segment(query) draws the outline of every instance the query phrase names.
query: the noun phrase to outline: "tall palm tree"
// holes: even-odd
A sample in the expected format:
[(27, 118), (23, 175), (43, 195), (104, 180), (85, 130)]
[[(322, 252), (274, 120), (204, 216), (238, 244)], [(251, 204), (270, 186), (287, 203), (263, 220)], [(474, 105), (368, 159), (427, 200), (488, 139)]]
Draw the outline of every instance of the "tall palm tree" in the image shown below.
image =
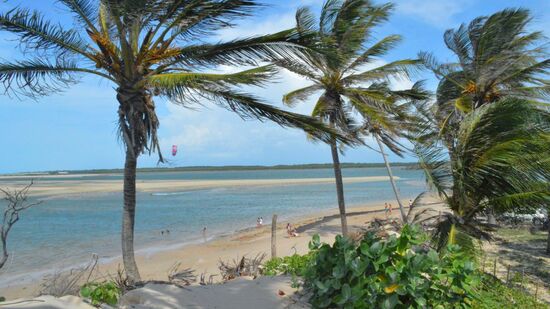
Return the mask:
[[(429, 109), (424, 109), (421, 113), (431, 129), (422, 137), (422, 142), (432, 146), (438, 141), (443, 142), (450, 160), (451, 173), (453, 182), (451, 195), (455, 200), (464, 193), (462, 183), (472, 179), (464, 179), (461, 170), (466, 168), (470, 162), (460, 162), (466, 158), (460, 152), (472, 145), (465, 145), (465, 125), (479, 125), (480, 132), (491, 133), (488, 127), (483, 127), (474, 120), (485, 112), (477, 110), (495, 108), (485, 106), (496, 104), (500, 106), (514, 102), (520, 105), (516, 117), (525, 116), (522, 123), (518, 118), (510, 121), (508, 130), (512, 133), (520, 130), (527, 139), (528, 131), (522, 131), (532, 120), (535, 127), (545, 116), (538, 118), (532, 116), (538, 112), (544, 115), (550, 90), (550, 84), (547, 77), (550, 64), (544, 42), (545, 38), (541, 32), (531, 32), (527, 30), (531, 18), (528, 10), (521, 9), (506, 9), (487, 17), (483, 16), (475, 19), (467, 25), (463, 24), (456, 30), (451, 29), (446, 31), (444, 37), (445, 44), (456, 55), (457, 61), (452, 63), (438, 63), (433, 56), (422, 52), (421, 57), (426, 66), (431, 69), (440, 80), (437, 90), (436, 104)], [(513, 163), (512, 157), (519, 153), (507, 153), (512, 161), (502, 160), (498, 173), (510, 173), (510, 177), (514, 177), (515, 170), (523, 167), (508, 166)], [(490, 203), (480, 208), (487, 211), (490, 223), (494, 222), (493, 210), (498, 210)], [(453, 210), (458, 216), (464, 216), (462, 209), (467, 206), (455, 206)], [(546, 176), (548, 164), (541, 164), (542, 174)], [(546, 140), (533, 131), (532, 139)], [(472, 135), (477, 138), (490, 138), (491, 136)], [(534, 163), (539, 163), (540, 157), (533, 157)], [(466, 200), (452, 202), (463, 205)], [(532, 177), (538, 173), (529, 170), (532, 175), (525, 177)], [(486, 126), (493, 125), (488, 118)], [(523, 106), (530, 101), (531, 107)], [(510, 140), (510, 144), (521, 142)], [(500, 103), (506, 99), (506, 104)]]
[(379, 92), (387, 94), (386, 103), (383, 110), (374, 106), (366, 113), (361, 113), (363, 120), (363, 127), (362, 131), (364, 135), (372, 137), (377, 143), (379, 151), (383, 158), (385, 165), (394, 194), (399, 207), (401, 218), (403, 223), (407, 223), (409, 217), (405, 212), (387, 155), (384, 149), (385, 146), (392, 152), (402, 158), (405, 148), (399, 139), (409, 137), (409, 132), (415, 132), (415, 128), (414, 123), (416, 119), (411, 108), (416, 105), (411, 103), (424, 100), (429, 96), (428, 92), (424, 90), (422, 82), (417, 82), (410, 90), (397, 91), (387, 88), (385, 89), (381, 88)]
[(205, 43), (204, 38), (220, 29), (234, 26), (234, 20), (251, 15), (260, 5), (255, 0), (59, 0), (75, 17), (75, 27), (66, 30), (62, 25), (47, 20), (38, 12), (19, 8), (0, 14), (0, 29), (17, 35), (28, 54), (36, 57), (20, 61), (0, 63), (0, 79), (5, 90), (14, 94), (39, 96), (62, 90), (76, 82), (77, 75), (90, 74), (112, 82), (116, 87), (116, 97), (119, 103), (118, 116), (119, 133), (125, 146), (124, 203), (122, 221), (122, 253), (125, 270), (131, 281), (139, 281), (140, 277), (134, 257), (133, 242), (136, 199), (136, 168), (138, 157), (144, 153), (158, 152), (159, 161), (163, 161), (157, 134), (159, 123), (155, 110), (154, 96), (161, 96), (183, 106), (204, 101), (209, 101), (235, 112), (244, 118), (268, 119), (284, 126), (297, 127), (324, 141), (345, 140), (318, 121), (308, 117), (280, 110), (234, 87), (247, 85), (262, 86), (276, 72), (273, 66), (262, 66), (231, 74), (218, 74), (209, 72), (219, 64), (255, 66), (264, 61), (283, 58), (294, 59), (301, 51), (294, 42), (298, 36), (294, 29), (273, 34), (217, 43)]
[[(353, 113), (369, 114), (385, 108), (400, 93), (389, 93), (388, 81), (393, 77), (406, 77), (410, 69), (417, 65), (418, 61), (408, 59), (396, 61), (381, 65), (373, 69), (368, 69), (383, 55), (400, 41), (400, 36), (390, 35), (369, 46), (374, 28), (387, 20), (393, 7), (391, 4), (375, 5), (369, 0), (328, 0), (324, 2), (318, 23), (314, 14), (307, 8), (298, 9), (296, 16), (298, 32), (309, 36), (302, 42), (311, 49), (306, 58), (277, 60), (276, 64), (312, 81), (313, 85), (290, 92), (283, 97), (283, 102), (291, 107), (321, 91), (321, 94), (311, 114), (331, 126), (352, 135), (361, 127), (357, 125)], [(347, 223), (338, 143), (333, 139), (330, 143), (336, 184), (337, 195), (343, 234), (347, 236)]]

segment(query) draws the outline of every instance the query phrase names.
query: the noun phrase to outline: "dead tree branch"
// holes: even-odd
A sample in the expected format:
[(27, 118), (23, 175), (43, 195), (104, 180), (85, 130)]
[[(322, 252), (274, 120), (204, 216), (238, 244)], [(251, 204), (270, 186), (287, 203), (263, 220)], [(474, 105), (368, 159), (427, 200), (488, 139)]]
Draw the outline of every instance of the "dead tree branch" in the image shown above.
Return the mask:
[(3, 213), (2, 224), (0, 227), (0, 240), (2, 244), (2, 255), (0, 258), (0, 269), (4, 266), (7, 261), (9, 256), (7, 246), (8, 236), (10, 231), (13, 226), (20, 218), (20, 213), (29, 208), (37, 205), (41, 203), (41, 201), (33, 202), (32, 203), (28, 201), (28, 193), (34, 182), (31, 180), (30, 184), (21, 189), (14, 189), (0, 188), (0, 192), (5, 196), (2, 198), (6, 203), (6, 207)]

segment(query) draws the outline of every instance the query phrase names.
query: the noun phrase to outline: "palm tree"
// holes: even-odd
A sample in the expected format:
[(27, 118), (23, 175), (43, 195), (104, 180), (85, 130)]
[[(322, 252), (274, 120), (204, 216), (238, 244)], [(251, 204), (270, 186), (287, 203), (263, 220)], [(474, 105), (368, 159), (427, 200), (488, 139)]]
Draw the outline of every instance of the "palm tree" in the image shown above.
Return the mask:
[[(462, 242), (469, 239), (465, 235), (477, 238), (490, 238), (489, 231), (491, 226), (478, 220), (478, 216), (488, 209), (492, 209), (502, 212), (512, 209), (535, 209), (542, 207), (550, 202), (550, 136), (550, 113), (541, 110), (526, 100), (510, 97), (478, 108), (464, 117), (457, 131), (453, 160), (447, 161), (445, 143), (436, 139), (426, 143), (417, 143), (415, 148), (419, 161), (425, 172), (429, 184), (436, 191), (452, 212), (443, 216), (436, 230), (436, 237), (440, 250), (448, 243)], [(425, 126), (436, 135), (441, 129), (433, 112), (426, 113)]]
[(402, 158), (405, 148), (399, 139), (408, 137), (409, 132), (415, 132), (414, 123), (415, 119), (410, 108), (414, 106), (413, 102), (425, 100), (430, 95), (423, 88), (423, 82), (417, 82), (410, 90), (398, 91), (380, 88), (380, 93), (385, 93), (387, 98), (383, 110), (374, 106), (366, 113), (361, 114), (364, 122), (362, 132), (367, 136), (372, 136), (378, 144), (379, 151), (383, 158), (392, 188), (399, 207), (401, 218), (403, 223), (407, 223), (409, 215), (405, 214), (404, 208), (399, 193), (384, 146)]
[[(522, 9), (507, 9), (486, 17), (478, 17), (467, 25), (463, 24), (456, 30), (447, 30), (444, 36), (444, 40), (447, 46), (457, 57), (457, 62), (440, 64), (429, 53), (421, 53), (421, 57), (426, 66), (431, 69), (440, 80), (437, 92), (437, 104), (432, 108), (436, 111), (430, 115), (435, 121), (434, 125), (439, 131), (429, 133), (430, 138), (441, 138), (445, 145), (452, 166), (458, 164), (456, 155), (460, 141), (459, 132), (465, 118), (478, 109), (488, 104), (493, 104), (505, 98), (513, 97), (531, 102), (536, 105), (543, 106), (550, 93), (550, 84), (545, 76), (550, 65), (550, 61), (547, 57), (545, 46), (541, 41), (545, 38), (541, 32), (528, 32), (527, 28), (531, 19), (529, 11)], [(489, 222), (494, 224), (493, 207), (486, 208)]]
[[(400, 41), (400, 36), (390, 35), (369, 46), (366, 45), (372, 39), (371, 34), (374, 28), (387, 20), (393, 7), (391, 4), (375, 5), (367, 0), (326, 0), (323, 5), (318, 25), (314, 14), (307, 8), (298, 9), (296, 16), (298, 32), (309, 36), (302, 42), (312, 50), (303, 59), (294, 58), (276, 61), (276, 64), (312, 81), (313, 85), (290, 92), (283, 97), (283, 102), (291, 107), (317, 93), (322, 92), (311, 114), (334, 128), (353, 136), (360, 127), (356, 123), (352, 113), (370, 114), (387, 108), (399, 93), (392, 93), (388, 86), (388, 81), (393, 77), (406, 77), (410, 69), (417, 65), (418, 61), (408, 59), (396, 61), (381, 65), (373, 69), (367, 69), (367, 66), (375, 65), (377, 60)], [(343, 234), (347, 236), (347, 225), (343, 186), (339, 155), (339, 147), (336, 140), (332, 140), (330, 144), (336, 184), (337, 195)]]
[(275, 67), (267, 65), (231, 74), (217, 74), (209, 72), (219, 64), (256, 66), (260, 62), (283, 58), (294, 59), (301, 51), (294, 42), (298, 36), (294, 29), (273, 34), (212, 44), (204, 42), (203, 38), (220, 29), (233, 26), (236, 19), (248, 16), (259, 7), (257, 1), (247, 0), (59, 0), (76, 17), (74, 29), (66, 30), (59, 24), (48, 21), (38, 12), (17, 8), (0, 15), (0, 29), (17, 35), (26, 51), (34, 53), (35, 57), (26, 60), (0, 63), (0, 79), (5, 90), (16, 95), (42, 96), (58, 91), (76, 82), (77, 75), (90, 74), (105, 79), (116, 85), (116, 97), (119, 103), (118, 122), (120, 136), (125, 146), (124, 199), (122, 226), (122, 253), (125, 270), (131, 281), (139, 281), (140, 277), (134, 257), (133, 243), (136, 199), (136, 165), (140, 154), (157, 152), (161, 163), (163, 159), (157, 135), (159, 120), (155, 111), (154, 96), (161, 96), (183, 106), (204, 101), (209, 101), (235, 112), (244, 118), (269, 119), (281, 125), (302, 128), (313, 136), (325, 141), (347, 140), (312, 118), (280, 110), (234, 87), (247, 85), (260, 86), (267, 82), (275, 72)]

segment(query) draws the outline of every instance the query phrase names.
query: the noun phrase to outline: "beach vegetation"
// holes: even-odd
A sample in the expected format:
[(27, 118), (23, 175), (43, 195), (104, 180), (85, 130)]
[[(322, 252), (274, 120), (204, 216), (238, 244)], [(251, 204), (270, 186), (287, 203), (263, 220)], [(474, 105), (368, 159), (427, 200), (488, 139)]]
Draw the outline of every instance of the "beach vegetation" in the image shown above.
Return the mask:
[(304, 276), (306, 270), (310, 261), (311, 261), (313, 256), (313, 252), (303, 255), (296, 254), (289, 256), (281, 257), (277, 257), (267, 261), (264, 265), (262, 272), (263, 275), (271, 276), (280, 275)]
[(320, 243), (318, 237), (310, 243), (310, 249), (316, 252), (304, 278), (304, 286), (311, 295), (310, 303), (317, 308), (345, 307), (350, 308), (461, 308), (470, 306), (475, 298), (476, 288), (480, 281), (475, 264), (458, 246), (450, 245), (444, 253), (440, 253), (429, 247), (427, 241), (428, 237), (413, 225), (405, 225), (399, 236), (392, 235), (388, 238), (381, 238), (372, 233), (367, 233), (361, 241), (356, 242), (338, 235), (333, 245)]
[[(254, 13), (261, 5), (256, 1), (224, 1), (208, 0), (200, 1), (62, 0), (58, 2), (74, 15), (75, 26), (69, 29), (56, 22), (49, 21), (42, 13), (19, 7), (0, 13), (0, 30), (15, 35), (27, 58), (23, 60), (3, 60), (0, 64), (0, 85), (4, 92), (17, 96), (24, 95), (36, 98), (58, 92), (72, 86), (85, 74), (110, 82), (114, 87), (118, 103), (117, 118), (119, 138), (124, 146), (125, 158), (123, 183), (122, 254), (125, 271), (132, 282), (140, 281), (140, 277), (134, 254), (134, 236), (136, 205), (136, 167), (140, 155), (156, 153), (160, 162), (164, 161), (157, 133), (160, 123), (156, 112), (155, 97), (162, 97), (177, 105), (188, 107), (211, 103), (227, 109), (246, 119), (271, 120), (283, 126), (301, 128), (313, 137), (328, 142), (352, 142), (335, 130), (310, 117), (279, 109), (244, 91), (238, 86), (263, 86), (275, 76), (276, 68), (271, 65), (261, 65), (269, 61), (298, 58), (303, 51), (298, 42), (302, 37), (294, 28), (276, 33), (221, 42), (211, 43), (206, 39), (220, 29), (233, 27), (236, 21)], [(234, 73), (219, 73), (214, 69), (220, 65), (248, 67)]]
[(530, 12), (523, 9), (507, 9), (486, 17), (480, 17), (455, 29), (447, 30), (444, 37), (447, 47), (456, 55), (457, 63), (438, 63), (431, 54), (422, 53), (421, 57), (426, 66), (431, 69), (440, 80), (434, 103), (424, 103), (418, 109), (420, 133), (414, 141), (416, 154), (432, 189), (436, 191), (451, 211), (443, 215), (436, 229), (435, 238), (439, 249), (443, 249), (450, 243), (461, 243), (465, 249), (472, 243), (471, 237), (488, 239), (495, 223), (492, 219), (495, 212), (532, 210), (548, 205), (550, 198), (550, 163), (548, 159), (550, 152), (550, 117), (547, 100), (550, 89), (547, 78), (550, 61), (547, 57), (542, 32), (529, 32)]
[(102, 282), (101, 283), (93, 282), (88, 283), (81, 287), (80, 291), (80, 295), (84, 298), (90, 299), (92, 305), (96, 306), (100, 306), (101, 304), (105, 304), (113, 306), (117, 304), (119, 298), (121, 293), (115, 282), (111, 281)]
[[(301, 43), (311, 49), (300, 58), (291, 58), (274, 61), (275, 64), (310, 80), (313, 84), (283, 95), (283, 103), (291, 107), (312, 97), (317, 99), (311, 115), (323, 121), (328, 125), (352, 136), (358, 136), (362, 126), (354, 115), (362, 115), (378, 125), (385, 125), (386, 115), (394, 113), (399, 114), (402, 110), (400, 102), (410, 99), (425, 98), (425, 93), (421, 88), (421, 84), (416, 84), (408, 90), (392, 90), (389, 83), (393, 79), (407, 78), (419, 65), (419, 61), (414, 59), (403, 59), (385, 63), (380, 58), (402, 41), (399, 35), (390, 35), (379, 40), (371, 36), (375, 28), (387, 21), (394, 6), (389, 3), (377, 5), (367, 0), (355, 0), (337, 1), (327, 0), (323, 4), (319, 19), (308, 7), (301, 8), (296, 12), (297, 31), (305, 36)], [(337, 140), (329, 140), (333, 162), (337, 196), (343, 235), (348, 235), (344, 194), (339, 154), (342, 149)], [(389, 135), (379, 133), (385, 143), (393, 140)], [(404, 210), (400, 209), (404, 219)]]
[(538, 300), (535, 296), (528, 293), (525, 290), (513, 285), (503, 283), (503, 282), (489, 275), (483, 275), (482, 280), (477, 297), (472, 304), (472, 308), (487, 309), (504, 309), (527, 308), (539, 308), (544, 309), (550, 308), (549, 305)]

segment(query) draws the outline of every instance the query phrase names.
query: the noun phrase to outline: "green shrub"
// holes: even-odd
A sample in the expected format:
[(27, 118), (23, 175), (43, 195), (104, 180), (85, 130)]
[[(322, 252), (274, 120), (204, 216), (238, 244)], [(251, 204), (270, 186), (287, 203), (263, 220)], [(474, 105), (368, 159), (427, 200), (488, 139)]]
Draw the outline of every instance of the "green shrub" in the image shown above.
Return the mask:
[(310, 244), (310, 249), (316, 252), (313, 260), (305, 273), (305, 287), (312, 293), (311, 304), (317, 308), (335, 307), (354, 308), (438, 308), (469, 307), (473, 300), (474, 288), (480, 280), (476, 274), (474, 264), (460, 252), (458, 247), (450, 246), (441, 254), (423, 245), (426, 239), (415, 226), (405, 226), (399, 237), (392, 236), (385, 240), (369, 234), (358, 244), (338, 235), (333, 246), (321, 244), (317, 235)]
[(280, 257), (274, 258), (266, 262), (264, 266), (263, 274), (269, 276), (273, 276), (282, 274), (286, 274), (296, 276), (303, 276), (305, 271), (308, 264), (311, 259), (312, 254), (307, 254), (302, 256), (295, 253), (294, 255), (281, 258)]
[(114, 282), (106, 282), (98, 283), (92, 282), (85, 285), (81, 287), (80, 292), (81, 296), (85, 298), (89, 298), (93, 306), (98, 306), (103, 303), (107, 304), (112, 306), (117, 304), (120, 293), (120, 290)]

